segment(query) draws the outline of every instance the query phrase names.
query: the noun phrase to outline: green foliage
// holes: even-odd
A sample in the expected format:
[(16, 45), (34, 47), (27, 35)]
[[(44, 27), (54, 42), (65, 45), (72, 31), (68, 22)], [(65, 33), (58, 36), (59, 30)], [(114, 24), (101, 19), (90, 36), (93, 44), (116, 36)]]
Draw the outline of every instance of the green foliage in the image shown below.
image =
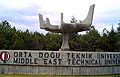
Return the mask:
[[(5, 50), (51, 50), (56, 51), (60, 49), (62, 41), (62, 37), (61, 34), (49, 33), (48, 33), (45, 35), (41, 34), (38, 32), (31, 32), (28, 30), (24, 31), (18, 30), (17, 31), (15, 27), (11, 27), (11, 25), (6, 21), (2, 21), (0, 24), (0, 49)], [(94, 28), (86, 34), (82, 35), (78, 35), (77, 33), (72, 33), (69, 40), (70, 48), (71, 50), (80, 51), (110, 51), (108, 52), (116, 51), (120, 51), (120, 26), (118, 27), (116, 32), (113, 27), (112, 27), (111, 31), (107, 31), (106, 29), (103, 30), (103, 34), (101, 36), (98, 32), (95, 28)]]
[(31, 33), (33, 32), (29, 32), (29, 30), (26, 30), (25, 32), (18, 30), (15, 29), (15, 27), (11, 28), (11, 27), (7, 21), (2, 21), (2, 23), (0, 23), (0, 49), (6, 50), (7, 49), (12, 49), (17, 50), (15, 49), (20, 50), (18, 49), (25, 50), (29, 50), (27, 49), (34, 50), (32, 49), (37, 50), (41, 49), (41, 51), (44, 47), (44, 42), (45, 44), (44, 38), (45, 38), (43, 34), (39, 34), (38, 32)]
[(47, 33), (46, 36), (46, 40), (45, 38), (46, 43), (45, 46), (45, 50), (59, 50), (61, 46), (62, 40), (61, 39), (61, 35), (57, 34), (53, 34)]
[(84, 35), (80, 35), (74, 39), (73, 40), (73, 44), (71, 45), (73, 45), (72, 49), (75, 50), (89, 51), (96, 51), (100, 50), (99, 47), (100, 39), (100, 35), (97, 30), (96, 31), (94, 27), (93, 30), (91, 30), (88, 34)]

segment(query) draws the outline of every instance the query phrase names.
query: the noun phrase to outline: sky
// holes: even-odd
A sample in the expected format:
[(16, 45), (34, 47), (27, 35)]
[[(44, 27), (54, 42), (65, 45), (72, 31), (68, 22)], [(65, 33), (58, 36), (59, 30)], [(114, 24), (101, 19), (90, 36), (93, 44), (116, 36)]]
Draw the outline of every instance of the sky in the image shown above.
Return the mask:
[(43, 15), (44, 19), (49, 17), (51, 24), (60, 24), (60, 13), (63, 13), (64, 15), (64, 21), (69, 23), (73, 15), (78, 21), (81, 20), (81, 21), (85, 19), (87, 15), (90, 5), (95, 4), (94, 14), (93, 18), (93, 22), (92, 25), (94, 25), (97, 30), (101, 33), (102, 33), (102, 31), (105, 27), (107, 30), (111, 30), (112, 24), (115, 30), (119, 21), (120, 23), (120, 0), (0, 0), (0, 21), (8, 20), (7, 21), (13, 26), (11, 27), (15, 26), (17, 30), (21, 30), (25, 31), (27, 29), (33, 32), (35, 32), (36, 31), (44, 34), (48, 32), (40, 28), (39, 25), (39, 17), (38, 15), (39, 13)]

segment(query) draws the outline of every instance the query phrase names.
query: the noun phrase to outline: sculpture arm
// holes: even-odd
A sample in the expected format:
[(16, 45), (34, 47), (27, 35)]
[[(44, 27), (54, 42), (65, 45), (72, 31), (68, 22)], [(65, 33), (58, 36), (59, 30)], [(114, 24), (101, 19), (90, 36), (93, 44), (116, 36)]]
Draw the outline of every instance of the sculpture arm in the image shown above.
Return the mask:
[(40, 13), (39, 15), (39, 17), (40, 27), (41, 29), (45, 29), (46, 27), (46, 23), (45, 25), (46, 21), (43, 21), (43, 17)]
[(59, 25), (51, 25), (49, 19), (50, 18), (46, 18), (46, 21), (43, 20), (43, 16), (40, 14), (39, 13), (39, 17), (40, 27), (42, 29), (44, 29), (48, 31), (55, 32), (60, 32), (60, 28)]
[(81, 24), (88, 26), (91, 26), (93, 18), (94, 10), (95, 4), (94, 4), (90, 6), (89, 11), (86, 18), (84, 18), (86, 19), (82, 21)]

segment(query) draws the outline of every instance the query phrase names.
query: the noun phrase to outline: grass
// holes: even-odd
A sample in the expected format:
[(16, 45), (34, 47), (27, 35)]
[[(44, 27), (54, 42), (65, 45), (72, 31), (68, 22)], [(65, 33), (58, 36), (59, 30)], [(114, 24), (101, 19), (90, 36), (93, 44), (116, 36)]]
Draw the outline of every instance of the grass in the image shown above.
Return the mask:
[(58, 75), (60, 76), (56, 75), (32, 75), (20, 74), (0, 74), (0, 77), (120, 77), (120, 75), (111, 75), (99, 76), (67, 76), (61, 75), (63, 76)]

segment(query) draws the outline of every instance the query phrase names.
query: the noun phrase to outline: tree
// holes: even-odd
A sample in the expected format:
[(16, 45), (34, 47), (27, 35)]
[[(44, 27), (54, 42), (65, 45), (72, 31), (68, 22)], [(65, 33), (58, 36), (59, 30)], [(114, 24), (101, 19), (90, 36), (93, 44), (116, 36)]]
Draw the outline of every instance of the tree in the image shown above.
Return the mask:
[(117, 27), (117, 39), (118, 37), (117, 41), (118, 51), (120, 51), (120, 22), (118, 23), (119, 27)]
[[(70, 36), (69, 43), (70, 45), (70, 49), (74, 50), (76, 48), (72, 47), (75, 45), (73, 45), (75, 41), (74, 42), (74, 38), (75, 40), (78, 35), (78, 32), (72, 32), (74, 33), (70, 33), (69, 38)], [(74, 16), (75, 15), (73, 15), (70, 21), (72, 23), (76, 23), (77, 21)]]
[[(70, 33), (70, 39), (73, 39), (78, 36), (78, 32), (72, 32), (74, 33)], [(74, 23), (78, 22), (77, 21), (74, 16), (73, 14), (71, 21), (69, 22)]]
[(53, 34), (47, 33), (45, 39), (46, 44), (45, 45), (45, 50), (55, 50), (53, 51), (58, 50), (59, 50), (61, 46), (62, 40), (61, 39), (61, 35), (59, 34)]
[(100, 42), (100, 35), (97, 30), (93, 27), (93, 29), (88, 32), (90, 33), (88, 33), (82, 37), (83, 42), (82, 40), (83, 45), (85, 45), (84, 48), (89, 51), (100, 51), (100, 47), (99, 49), (100, 45), (99, 46)]
[(34, 46), (35, 44), (34, 49), (35, 50), (44, 50), (45, 48), (45, 39), (44, 35), (37, 32), (34, 32), (34, 33), (33, 37), (34, 35), (33, 39), (35, 43)]
[(73, 15), (70, 22), (72, 23), (76, 23), (77, 21), (74, 16), (75, 15)]
[(119, 26), (118, 28), (117, 26), (117, 31), (120, 33), (120, 19), (118, 24)]
[(77, 36), (77, 37), (72, 40), (71, 45), (72, 50), (83, 51), (100, 51), (100, 47), (99, 49), (100, 45), (99, 47), (100, 39), (100, 35), (97, 30), (96, 31), (94, 27), (93, 26), (93, 30), (89, 31), (89, 33), (82, 35)]
[[(5, 49), (24, 50), (59, 50), (61, 46), (62, 41), (62, 37), (61, 34), (53, 33), (48, 33), (45, 35), (41, 34), (38, 32), (31, 32), (27, 29), (26, 31), (16, 30), (15, 27), (12, 28), (8, 21), (2, 21), (0, 24), (0, 49), (7, 50)], [(80, 51), (106, 51), (111, 52), (116, 51), (120, 51), (120, 25), (118, 28), (117, 26), (117, 31), (115, 31), (112, 25), (111, 31), (106, 30), (108, 29), (103, 29), (103, 33), (104, 34), (100, 35), (97, 30), (93, 27), (93, 29), (88, 32), (89, 33), (83, 35), (79, 35), (76, 33), (74, 33), (70, 34), (70, 40), (69, 38), (70, 48), (71, 50)], [(76, 22), (76, 20), (74, 17), (71, 19), (71, 23)]]
[(110, 32), (108, 37), (109, 41), (108, 40), (109, 46), (109, 51), (116, 51), (118, 49), (117, 46), (117, 36), (115, 35), (117, 35), (112, 25), (112, 28)]

